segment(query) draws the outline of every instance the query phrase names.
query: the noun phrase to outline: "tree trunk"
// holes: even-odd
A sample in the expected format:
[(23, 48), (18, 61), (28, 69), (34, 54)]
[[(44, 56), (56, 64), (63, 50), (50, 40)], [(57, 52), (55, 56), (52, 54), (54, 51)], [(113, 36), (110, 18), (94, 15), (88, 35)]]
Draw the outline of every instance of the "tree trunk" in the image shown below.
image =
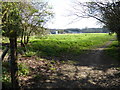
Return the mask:
[(23, 40), (21, 40), (21, 47), (25, 47), (24, 42), (23, 44)]
[(21, 47), (23, 47), (23, 34), (22, 32), (21, 39)]
[(27, 36), (27, 39), (26, 44), (28, 44), (29, 40), (29, 36)]
[(26, 35), (24, 35), (24, 45), (26, 42)]
[(25, 43), (23, 42), (25, 42), (24, 38), (25, 40), (24, 33), (25, 32), (22, 32), (21, 39), (21, 47), (25, 48), (24, 49), (24, 52), (26, 52)]
[(9, 49), (9, 47), (6, 47), (5, 51), (2, 53), (1, 60), (4, 60), (4, 58), (7, 53)]
[(18, 90), (19, 89), (18, 76), (18, 72), (17, 59), (17, 37), (13, 38), (8, 39), (10, 40), (10, 62), (11, 76), (11, 81), (13, 90)]
[(117, 35), (118, 44), (120, 47), (120, 32), (118, 32)]

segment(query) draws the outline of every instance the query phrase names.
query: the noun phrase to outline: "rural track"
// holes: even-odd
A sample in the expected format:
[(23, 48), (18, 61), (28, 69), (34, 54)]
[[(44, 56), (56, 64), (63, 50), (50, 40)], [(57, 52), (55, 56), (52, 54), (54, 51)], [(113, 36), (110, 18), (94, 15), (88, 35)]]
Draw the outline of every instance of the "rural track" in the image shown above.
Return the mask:
[[(29, 62), (29, 63), (34, 69), (33, 73), (39, 77), (36, 77), (36, 78), (31, 75), (26, 77), (22, 77), (21, 80), (22, 85), (23, 83), (23, 88), (80, 88), (84, 90), (84, 88), (96, 88), (94, 89), (100, 88), (104, 89), (105, 88), (109, 88), (114, 90), (116, 88), (119, 90), (120, 88), (120, 61), (115, 60), (105, 54), (104, 50), (106, 49), (108, 45), (110, 45), (112, 41), (111, 41), (98, 48), (91, 50), (87, 53), (85, 53), (81, 55), (79, 55), (77, 59), (76, 59), (72, 61), (77, 61), (77, 63), (58, 63), (57, 67), (56, 65), (57, 71), (53, 72), (49, 73), (51, 72), (46, 73), (47, 77), (46, 75), (47, 78), (44, 79), (42, 76), (42, 79), (39, 71), (42, 68), (38, 67), (43, 65), (40, 65), (44, 62), (36, 60), (38, 61), (33, 60), (33, 57), (29, 58), (26, 61), (22, 60), (20, 61), (23, 62)], [(44, 70), (44, 66), (42, 69)], [(22, 58), (25, 59), (25, 58), (26, 57)]]
[(60, 70), (60, 75), (56, 75), (56, 78), (53, 78), (52, 81), (48, 82), (45, 83), (45, 86), (50, 87), (55, 87), (60, 88), (58, 87), (73, 88), (111, 88), (109, 89), (114, 88), (120, 89), (120, 62), (116, 60), (114, 60), (108, 56), (104, 54), (104, 51), (107, 46), (111, 44), (112, 41), (110, 41), (103, 46), (92, 50), (88, 53), (86, 54), (80, 55), (78, 60), (76, 61), (79, 63), (75, 64), (65, 64), (61, 65)]
[(81, 62), (77, 64), (79, 65), (94, 66), (102, 66), (100, 65), (105, 66), (109, 66), (114, 64), (115, 65), (120, 65), (120, 62), (117, 60), (113, 60), (113, 58), (108, 56), (109, 55), (106, 55), (104, 51), (107, 47), (109, 45), (113, 42), (111, 41), (108, 42), (104, 45), (95, 49), (90, 50), (88, 53), (80, 55), (78, 61)]

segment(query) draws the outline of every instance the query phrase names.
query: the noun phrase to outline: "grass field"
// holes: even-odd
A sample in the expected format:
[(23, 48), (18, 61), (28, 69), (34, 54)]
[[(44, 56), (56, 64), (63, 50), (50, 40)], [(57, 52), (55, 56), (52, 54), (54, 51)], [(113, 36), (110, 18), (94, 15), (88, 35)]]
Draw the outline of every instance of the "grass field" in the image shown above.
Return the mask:
[(30, 42), (31, 44), (27, 47), (29, 51), (29, 54), (37, 54), (39, 56), (60, 56), (68, 54), (71, 55), (78, 55), (82, 53), (85, 53), (83, 52), (92, 49), (90, 48), (95, 48), (103, 45), (108, 41), (116, 37), (114, 36), (116, 35), (113, 35), (111, 36), (105, 33), (84, 33), (80, 34), (68, 34), (52, 35), (47, 36), (40, 38), (42, 37), (31, 37)]

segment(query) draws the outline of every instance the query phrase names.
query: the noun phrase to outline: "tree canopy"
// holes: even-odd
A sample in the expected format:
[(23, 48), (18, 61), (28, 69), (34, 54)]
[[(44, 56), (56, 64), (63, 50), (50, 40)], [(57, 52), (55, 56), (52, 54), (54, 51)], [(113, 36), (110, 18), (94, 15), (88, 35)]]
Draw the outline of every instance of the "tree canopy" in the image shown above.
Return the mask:
[(20, 15), (19, 8), (18, 7), (19, 3), (12, 2), (8, 3), (4, 2), (2, 4), (2, 35), (10, 38), (11, 37), (19, 36), (21, 27), (21, 24), (20, 24), (22, 20), (21, 16)]

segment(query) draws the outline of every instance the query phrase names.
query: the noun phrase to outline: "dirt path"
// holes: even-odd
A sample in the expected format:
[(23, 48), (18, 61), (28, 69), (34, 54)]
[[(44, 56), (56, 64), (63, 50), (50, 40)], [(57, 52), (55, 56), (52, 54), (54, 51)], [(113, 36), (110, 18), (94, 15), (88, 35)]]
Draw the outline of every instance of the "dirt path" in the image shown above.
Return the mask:
[(95, 49), (88, 53), (80, 56), (80, 59), (77, 61), (80, 63), (73, 65), (67, 65), (67, 64), (62, 66), (62, 70), (61, 72), (65, 75), (71, 79), (68, 80), (74, 80), (74, 83), (70, 83), (75, 85), (69, 85), (69, 87), (80, 87), (87, 88), (88, 86), (88, 88), (92, 87), (90, 88), (99, 87), (108, 87), (106, 88), (111, 87), (109, 88), (113, 87), (116, 88), (114, 87), (119, 87), (120, 89), (120, 69), (117, 68), (120, 67), (120, 62), (116, 61), (118, 60), (113, 60), (113, 59), (109, 57), (104, 54), (104, 50), (111, 42), (110, 40), (110, 42), (103, 46), (99, 48)]
[(114, 59), (106, 55), (104, 51), (107, 47), (107, 46), (111, 44), (112, 41), (109, 41), (109, 42), (105, 44), (105, 45), (98, 48), (94, 49), (89, 52), (85, 54), (81, 55), (80, 56), (78, 61), (81, 62), (77, 65), (81, 65), (94, 66), (101, 66), (101, 65), (106, 67), (112, 65), (112, 64), (117, 65), (119, 65), (120, 63), (118, 60), (112, 60)]
[[(120, 62), (116, 60), (114, 60), (108, 56), (106, 56), (104, 50), (112, 41), (110, 41), (110, 42), (103, 46), (99, 48), (94, 49), (87, 53), (79, 56), (77, 59), (76, 59), (72, 61), (77, 61), (77, 63), (70, 63), (62, 64), (64, 63), (53, 64), (52, 66), (53, 68), (54, 64), (57, 69), (57, 71), (46, 70), (45, 68), (50, 64), (45, 63), (45, 61), (43, 60), (35, 61), (33, 58), (33, 57), (27, 59), (23, 58), (23, 62), (21, 58), (21, 63), (23, 63), (25, 59), (25, 63), (28, 63), (28, 66), (30, 66), (32, 70), (32, 72), (29, 76), (23, 77), (21, 78), (21, 82), (23, 82), (23, 89), (24, 87), (31, 88), (120, 88)], [(49, 61), (48, 59), (47, 61)], [(51, 66), (50, 67), (51, 69)]]
[(94, 49), (90, 52), (86, 54), (80, 55), (79, 59), (77, 61), (79, 62), (76, 64), (64, 64), (61, 66), (61, 70), (60, 70), (59, 74), (54, 75), (54, 78), (56, 75), (56, 78), (50, 79), (51, 80), (46, 80), (46, 83), (42, 85), (45, 86), (49, 88), (56, 87), (74, 88), (120, 88), (120, 62), (116, 61), (118, 60), (113, 60), (113, 59), (109, 57), (104, 54), (104, 49), (113, 41), (110, 41), (110, 42), (103, 46), (99, 48), (95, 49)]

